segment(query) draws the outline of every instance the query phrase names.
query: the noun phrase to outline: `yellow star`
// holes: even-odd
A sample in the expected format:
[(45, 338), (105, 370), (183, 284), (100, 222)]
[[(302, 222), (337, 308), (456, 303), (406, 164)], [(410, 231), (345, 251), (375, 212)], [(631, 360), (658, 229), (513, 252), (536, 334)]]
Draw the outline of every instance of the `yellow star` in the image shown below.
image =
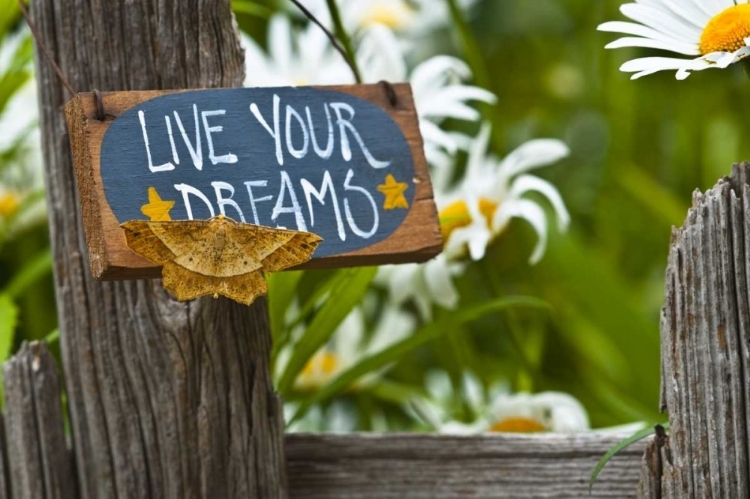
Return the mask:
[(175, 201), (168, 201), (162, 200), (160, 196), (154, 187), (148, 187), (148, 203), (141, 206), (141, 212), (150, 218), (150, 221), (170, 221), (172, 220), (168, 212), (173, 208)]
[(404, 193), (408, 188), (408, 184), (403, 182), (397, 182), (392, 174), (388, 174), (385, 179), (385, 183), (378, 186), (377, 190), (385, 195), (385, 199), (383, 207), (386, 210), (392, 210), (397, 208), (408, 209), (409, 205)]

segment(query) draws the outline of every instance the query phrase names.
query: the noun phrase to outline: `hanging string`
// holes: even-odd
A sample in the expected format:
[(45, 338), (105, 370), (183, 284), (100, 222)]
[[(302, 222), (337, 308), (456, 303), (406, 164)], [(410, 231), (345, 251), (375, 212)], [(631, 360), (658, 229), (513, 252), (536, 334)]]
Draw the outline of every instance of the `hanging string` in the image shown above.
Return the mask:
[(303, 5), (297, 0), (290, 0), (307, 18), (315, 24), (326, 34), (332, 45), (341, 55), (351, 70), (357, 83), (361, 85), (362, 81), (361, 78), (352, 60), (331, 31), (321, 22)]
[(51, 53), (40, 37), (35, 25), (32, 21), (26, 8), (24, 0), (17, 0), (22, 13), (39, 48), (41, 48), (45, 57), (52, 66), (59, 79), (71, 94), (71, 96), (75, 96), (77, 93), (65, 76), (55, 61)]

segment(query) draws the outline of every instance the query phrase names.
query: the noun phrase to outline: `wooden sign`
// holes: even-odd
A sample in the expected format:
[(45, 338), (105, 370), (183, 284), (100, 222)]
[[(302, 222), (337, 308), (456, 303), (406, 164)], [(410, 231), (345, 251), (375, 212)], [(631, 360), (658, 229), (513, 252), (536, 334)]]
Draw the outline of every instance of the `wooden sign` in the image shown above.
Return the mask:
[(121, 224), (130, 221), (204, 220), (219, 215), (250, 224), (312, 232), (324, 238), (311, 260), (301, 268), (322, 268), (426, 261), (441, 251), (442, 242), (414, 104), (409, 84), (396, 84), (391, 94), (383, 84), (334, 87), (268, 88), (102, 93), (100, 99), (91, 93), (79, 94), (65, 107), (76, 170), (92, 271), (98, 279), (123, 279), (160, 276), (160, 269), (128, 248)]

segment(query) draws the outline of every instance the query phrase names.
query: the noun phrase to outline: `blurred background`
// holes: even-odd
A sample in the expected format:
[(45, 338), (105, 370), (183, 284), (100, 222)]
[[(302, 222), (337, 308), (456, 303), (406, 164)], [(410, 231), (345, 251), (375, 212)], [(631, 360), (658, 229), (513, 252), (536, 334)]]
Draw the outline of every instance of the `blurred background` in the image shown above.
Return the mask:
[[(489, 153), (501, 158), (534, 138), (558, 139), (569, 147), (569, 156), (533, 173), (557, 188), (572, 219), (567, 232), (554, 224), (554, 207), (539, 193), (524, 194), (548, 213), (549, 239), (543, 259), (533, 266), (528, 261), (538, 238), (529, 223), (517, 218), (494, 233), (483, 257), (452, 256), (447, 264), (456, 299), (418, 304), (431, 291), (414, 283), (421, 269), (345, 269), (327, 272), (288, 273), (271, 276), (270, 302), (275, 341), (274, 357), (277, 385), (286, 398), (292, 429), (320, 431), (380, 430), (447, 431), (574, 431), (667, 419), (658, 412), (659, 372), (659, 320), (670, 227), (682, 224), (694, 189), (704, 190), (729, 173), (733, 162), (750, 158), (750, 146), (741, 139), (750, 129), (743, 111), (750, 103), (750, 84), (739, 66), (723, 71), (705, 71), (678, 83), (670, 71), (634, 81), (617, 69), (626, 60), (652, 52), (646, 49), (604, 50), (612, 36), (595, 30), (602, 22), (621, 19), (618, 0), (480, 0), (456, 3), (452, 15), (449, 1), (343, 0), (338, 2), (343, 27), (367, 81), (393, 78), (367, 65), (368, 32), (375, 24), (387, 28), (395, 38), (407, 74), (435, 55), (451, 55), (467, 65), (473, 76), (455, 71), (464, 84), (484, 88), (496, 96), (494, 105), (481, 98), (463, 100), (478, 116), (427, 116), (457, 141), (436, 156), (435, 175), (447, 176), (441, 219), (454, 222), (445, 209), (466, 193), (467, 162), (483, 123), (490, 123)], [(40, 148), (37, 130), (31, 41), (14, 0), (0, 0), (0, 359), (5, 359), (24, 341), (46, 338), (59, 349)], [(304, 67), (306, 43), (290, 46), (295, 56), (281, 62), (280, 38), (315, 36), (308, 21), (287, 2), (236, 0), (233, 5), (250, 54), (248, 85), (275, 84)], [(332, 52), (330, 71), (316, 67), (324, 83), (351, 82), (352, 76)], [(394, 272), (413, 285), (413, 296), (393, 299)], [(325, 1), (302, 1), (334, 29)], [(294, 83), (319, 83), (306, 75)], [(428, 2), (430, 13), (418, 12)], [(502, 207), (502, 192), (494, 202)]]

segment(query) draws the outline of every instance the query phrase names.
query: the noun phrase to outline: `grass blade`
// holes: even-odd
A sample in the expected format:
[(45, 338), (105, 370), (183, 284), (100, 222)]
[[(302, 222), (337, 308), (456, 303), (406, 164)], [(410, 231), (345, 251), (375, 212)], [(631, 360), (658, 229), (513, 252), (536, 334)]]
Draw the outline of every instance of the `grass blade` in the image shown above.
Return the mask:
[[(629, 446), (656, 433), (657, 426), (645, 428), (626, 438), (615, 445), (600, 459), (593, 471), (590, 479), (589, 490), (591, 492), (599, 474), (611, 458)], [(666, 430), (669, 430), (669, 424), (660, 425)]]
[(26, 289), (40, 278), (46, 275), (52, 271), (52, 258), (50, 250), (48, 249), (28, 260), (26, 264), (16, 274), (6, 288), (5, 291), (10, 297), (15, 298), (22, 294)]
[(544, 302), (535, 298), (525, 297), (509, 297), (459, 311), (448, 317), (442, 322), (431, 323), (423, 327), (413, 335), (377, 353), (365, 358), (338, 376), (334, 380), (301, 404), (288, 424), (292, 424), (304, 415), (310, 407), (338, 394), (346, 389), (359, 379), (367, 374), (382, 368), (398, 360), (414, 349), (464, 324), (489, 313), (517, 306), (544, 308), (549, 306)]
[(365, 267), (367, 268), (344, 269), (332, 290), (328, 298), (318, 311), (304, 334), (294, 346), (291, 357), (285, 368), (277, 389), (282, 395), (290, 390), (298, 374), (313, 355), (328, 342), (335, 330), (357, 304), (361, 302), (377, 271), (377, 267)]

